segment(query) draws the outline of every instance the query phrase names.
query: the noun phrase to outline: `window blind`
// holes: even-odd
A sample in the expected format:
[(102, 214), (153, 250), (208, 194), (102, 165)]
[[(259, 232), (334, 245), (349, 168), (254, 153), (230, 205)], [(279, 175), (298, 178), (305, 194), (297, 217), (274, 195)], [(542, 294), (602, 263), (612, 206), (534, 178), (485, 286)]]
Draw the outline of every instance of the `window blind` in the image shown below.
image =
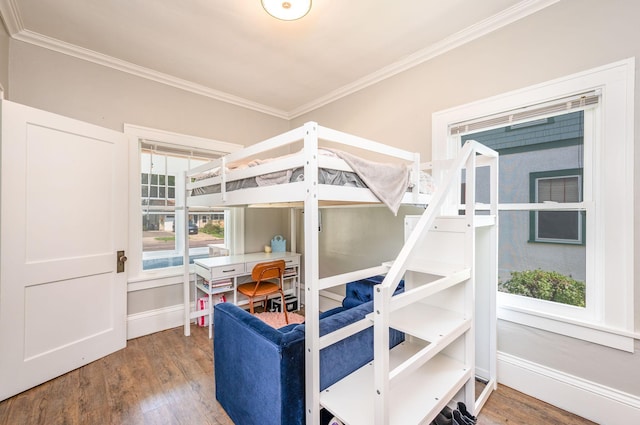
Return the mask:
[(579, 189), (579, 182), (578, 177), (559, 177), (554, 178), (538, 179), (538, 197), (537, 202), (544, 202), (548, 201), (557, 202), (580, 202)]
[(467, 133), (515, 124), (565, 113), (588, 109), (596, 106), (599, 104), (601, 96), (600, 89), (587, 92), (558, 99), (551, 101), (483, 117), (456, 123), (449, 125), (449, 135), (459, 135)]
[(140, 144), (141, 152), (153, 154), (162, 154), (177, 157), (181, 157), (209, 161), (220, 157), (227, 153), (199, 148), (186, 147), (178, 145), (167, 143), (145, 140), (141, 140)]

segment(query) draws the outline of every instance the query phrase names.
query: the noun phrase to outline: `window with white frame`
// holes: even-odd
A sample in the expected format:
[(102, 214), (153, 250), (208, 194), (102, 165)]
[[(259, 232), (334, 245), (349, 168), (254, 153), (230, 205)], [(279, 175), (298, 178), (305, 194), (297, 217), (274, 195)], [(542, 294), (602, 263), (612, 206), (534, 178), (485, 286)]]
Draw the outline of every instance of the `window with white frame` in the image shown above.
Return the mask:
[[(586, 305), (586, 247), (581, 245), (583, 232), (581, 215), (586, 213), (589, 205), (582, 203), (582, 169), (584, 162), (584, 109), (550, 116), (544, 119), (535, 119), (515, 125), (499, 126), (487, 130), (465, 134), (460, 137), (462, 144), (471, 139), (478, 141), (499, 152), (500, 183), (499, 198), (503, 209), (499, 218), (500, 249), (498, 254), (499, 282), (498, 288), (501, 292), (584, 309)], [(540, 204), (553, 205), (555, 210), (538, 210)], [(505, 206), (519, 204), (519, 211), (507, 211)], [(581, 210), (565, 209), (566, 205), (578, 206)], [(488, 194), (478, 193), (480, 201)], [(589, 125), (586, 132), (591, 132)]]
[[(634, 59), (629, 59), (599, 68), (437, 113), (433, 117), (433, 165), (447, 164), (460, 148), (463, 139), (472, 138), (488, 145), (500, 152), (499, 229), (499, 271), (498, 318), (508, 320), (633, 352), (633, 195), (633, 109)], [(571, 290), (564, 293), (554, 293), (557, 286), (539, 283), (557, 277), (562, 283), (571, 282)], [(540, 131), (560, 121), (580, 125), (572, 130), (568, 127), (552, 132)], [(515, 131), (520, 131), (522, 137), (514, 138)]]
[(182, 177), (185, 171), (213, 159), (186, 151), (182, 152), (174, 147), (170, 151), (148, 142), (141, 142), (140, 166), (141, 170), (142, 259), (142, 271), (179, 266), (183, 265), (185, 243), (184, 234), (187, 233), (190, 263), (195, 259), (209, 256), (209, 246), (225, 247), (225, 213), (223, 209), (215, 209), (202, 207), (190, 209), (188, 219), (182, 214), (176, 214), (176, 190), (183, 190), (175, 185), (178, 180), (183, 185)]
[[(188, 218), (185, 214), (185, 171), (243, 147), (239, 145), (126, 124), (125, 133), (131, 136), (130, 155), (130, 195), (129, 246), (129, 282), (134, 284), (140, 289), (178, 282), (183, 272), (184, 254), (188, 246), (188, 256), (191, 264), (195, 258), (208, 256), (211, 248), (224, 248), (232, 252), (243, 249), (243, 220), (235, 218), (241, 216), (237, 211), (203, 206), (188, 208)], [(177, 280), (165, 280), (173, 275)]]

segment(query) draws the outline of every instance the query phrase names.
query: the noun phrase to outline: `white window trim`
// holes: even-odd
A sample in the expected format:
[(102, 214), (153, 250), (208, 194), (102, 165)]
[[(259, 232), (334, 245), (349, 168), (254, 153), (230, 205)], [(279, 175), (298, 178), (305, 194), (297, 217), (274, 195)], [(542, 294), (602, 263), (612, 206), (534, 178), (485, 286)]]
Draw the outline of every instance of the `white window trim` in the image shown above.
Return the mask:
[(572, 318), (557, 314), (546, 308), (541, 309), (539, 300), (530, 301), (508, 294), (498, 293), (498, 318), (632, 352), (634, 348), (634, 224), (634, 105), (635, 59), (631, 58), (590, 70), (465, 105), (434, 113), (432, 134), (434, 173), (436, 178), (460, 148), (457, 137), (449, 137), (448, 125), (471, 120), (558, 98), (591, 90), (599, 90), (602, 94), (599, 112), (592, 114), (600, 133), (594, 135), (593, 150), (589, 153), (585, 152), (585, 164), (599, 161), (592, 176), (584, 175), (585, 180), (592, 179), (592, 194), (585, 189), (584, 200), (594, 206), (587, 218), (597, 216), (600, 221), (597, 229), (586, 229), (589, 236), (588, 246), (593, 246), (595, 262), (588, 287), (594, 292), (588, 299), (594, 299), (588, 317)]
[[(182, 283), (184, 270), (183, 266), (143, 271), (142, 266), (142, 225), (140, 218), (140, 201), (141, 193), (140, 176), (141, 170), (139, 141), (143, 139), (165, 144), (194, 149), (200, 151), (216, 152), (221, 154), (234, 152), (243, 149), (242, 145), (160, 130), (129, 124), (124, 124), (124, 132), (129, 138), (129, 195), (130, 199), (129, 224), (129, 248), (127, 253), (129, 274), (128, 279), (129, 291), (134, 291)], [(229, 240), (240, 240), (235, 244), (243, 247), (244, 241), (244, 220), (236, 220), (238, 213), (233, 211), (233, 230)], [(177, 181), (176, 188), (176, 198), (180, 190), (179, 185)]]

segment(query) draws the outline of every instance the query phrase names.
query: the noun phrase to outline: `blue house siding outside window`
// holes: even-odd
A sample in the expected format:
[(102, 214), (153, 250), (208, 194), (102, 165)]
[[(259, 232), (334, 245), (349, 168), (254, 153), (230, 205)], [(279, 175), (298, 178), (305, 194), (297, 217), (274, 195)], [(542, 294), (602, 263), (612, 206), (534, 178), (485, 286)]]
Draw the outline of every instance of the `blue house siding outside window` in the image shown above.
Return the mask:
[[(580, 111), (484, 131), (463, 136), (462, 143), (471, 139), (484, 144), (500, 153), (499, 200), (501, 204), (510, 203), (523, 204), (543, 202), (582, 202), (582, 171), (584, 166), (583, 145), (584, 113)], [(499, 282), (505, 282), (511, 278), (511, 272), (538, 269), (557, 272), (582, 282), (586, 279), (586, 258), (584, 226), (587, 218), (583, 212), (567, 211), (500, 211)], [(480, 191), (476, 194), (477, 202), (488, 203), (488, 194)], [(488, 175), (480, 174), (478, 179), (488, 179)]]

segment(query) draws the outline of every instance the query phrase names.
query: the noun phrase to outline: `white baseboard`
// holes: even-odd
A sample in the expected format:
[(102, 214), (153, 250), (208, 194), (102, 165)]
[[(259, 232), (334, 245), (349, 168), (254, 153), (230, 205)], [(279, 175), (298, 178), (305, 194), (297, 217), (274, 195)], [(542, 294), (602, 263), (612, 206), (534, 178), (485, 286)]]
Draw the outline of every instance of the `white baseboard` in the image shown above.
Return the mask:
[(131, 339), (180, 326), (184, 326), (184, 304), (180, 304), (159, 309), (151, 310), (139, 313), (128, 315), (127, 320), (127, 339)]
[(521, 392), (602, 425), (627, 423), (640, 424), (640, 397), (633, 395), (608, 387), (504, 353), (498, 352), (498, 382)]

